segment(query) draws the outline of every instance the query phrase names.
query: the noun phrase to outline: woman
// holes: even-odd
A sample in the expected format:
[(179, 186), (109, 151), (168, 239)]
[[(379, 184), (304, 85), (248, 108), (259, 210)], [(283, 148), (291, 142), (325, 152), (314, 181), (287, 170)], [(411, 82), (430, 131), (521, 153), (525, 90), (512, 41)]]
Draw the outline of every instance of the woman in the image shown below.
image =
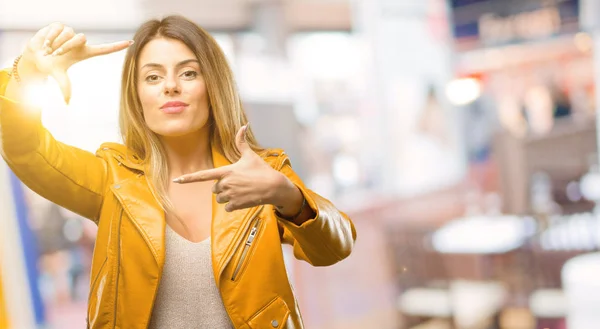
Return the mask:
[[(84, 35), (60, 24), (53, 24), (40, 30), (30, 41), (25, 51), (0, 77), (0, 121), (3, 157), (20, 179), (40, 195), (97, 223), (99, 227), (92, 265), (88, 318), (88, 328), (303, 328), (300, 312), (287, 277), (280, 243), (292, 244), (295, 257), (316, 266), (332, 265), (350, 255), (356, 235), (352, 222), (327, 200), (307, 189), (293, 171), (288, 158), (280, 149), (260, 149), (249, 127), (224, 54), (209, 34), (185, 18), (171, 16), (161, 20), (152, 20), (142, 25), (132, 40), (95, 46), (87, 45)], [(56, 141), (40, 123), (40, 113), (27, 104), (24, 90), (29, 85), (52, 75), (59, 82), (68, 103), (71, 91), (66, 69), (88, 58), (118, 51), (128, 48), (122, 78), (120, 123), (124, 144), (105, 143), (94, 155)]]

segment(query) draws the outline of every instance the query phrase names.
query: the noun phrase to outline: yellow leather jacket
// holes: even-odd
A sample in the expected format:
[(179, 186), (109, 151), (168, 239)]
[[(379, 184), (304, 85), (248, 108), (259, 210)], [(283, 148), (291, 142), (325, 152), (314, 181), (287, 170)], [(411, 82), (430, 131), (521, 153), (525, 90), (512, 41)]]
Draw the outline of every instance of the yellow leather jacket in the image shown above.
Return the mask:
[[(92, 264), (88, 313), (88, 328), (122, 328), (126, 329), (147, 328), (151, 314), (165, 258), (165, 223), (164, 213), (151, 191), (141, 162), (121, 144), (106, 143), (94, 154), (60, 143), (42, 126), (39, 111), (28, 109), (3, 97), (8, 78), (7, 71), (0, 71), (0, 119), (2, 156), (20, 180), (43, 197), (94, 221), (99, 226)], [(277, 217), (272, 206), (266, 205), (229, 213), (213, 198), (213, 211), (211, 241), (214, 276), (228, 314), (235, 328), (253, 329), (262, 328), (303, 328), (300, 312), (285, 269), (281, 243), (292, 244), (295, 257), (316, 266), (332, 265), (350, 255), (356, 236), (354, 226), (347, 216), (335, 208), (332, 203), (306, 188), (292, 169), (284, 151), (272, 149), (263, 157), (270, 165), (284, 173), (299, 187), (316, 216), (299, 226)], [(228, 160), (213, 147), (213, 160), (215, 168), (229, 164)]]

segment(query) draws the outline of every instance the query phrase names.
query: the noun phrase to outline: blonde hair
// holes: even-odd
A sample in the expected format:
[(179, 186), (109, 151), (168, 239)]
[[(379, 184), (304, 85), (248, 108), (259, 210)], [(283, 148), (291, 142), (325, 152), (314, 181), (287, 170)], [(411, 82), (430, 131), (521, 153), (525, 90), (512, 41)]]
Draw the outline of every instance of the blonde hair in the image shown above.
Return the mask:
[[(208, 32), (182, 16), (174, 15), (163, 18), (147, 21), (136, 32), (133, 39), (135, 43), (127, 49), (122, 77), (119, 123), (122, 138), (126, 146), (144, 161), (147, 176), (154, 194), (165, 211), (175, 214), (174, 208), (168, 197), (167, 190), (169, 182), (169, 170), (165, 151), (157, 135), (146, 126), (137, 89), (137, 60), (142, 49), (151, 40), (162, 37), (181, 41), (196, 55), (206, 85), (209, 98), (210, 120), (209, 118), (211, 146), (221, 153), (232, 163), (240, 159), (240, 155), (235, 144), (235, 137), (238, 130), (248, 122), (240, 99), (231, 69), (223, 52), (216, 41)], [(259, 153), (264, 151), (257, 142), (249, 127), (246, 135), (249, 146)]]

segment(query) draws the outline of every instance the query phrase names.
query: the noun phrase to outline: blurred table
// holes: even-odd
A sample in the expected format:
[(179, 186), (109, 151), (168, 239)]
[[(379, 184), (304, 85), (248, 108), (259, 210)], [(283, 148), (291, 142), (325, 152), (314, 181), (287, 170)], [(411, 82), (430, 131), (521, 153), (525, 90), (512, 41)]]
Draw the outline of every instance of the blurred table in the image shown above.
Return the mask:
[(433, 246), (439, 253), (456, 254), (502, 254), (519, 248), (535, 231), (535, 223), (532, 218), (513, 216), (481, 216), (471, 217), (450, 221), (435, 232), (432, 239)]
[(452, 282), (451, 287), (455, 321), (458, 328), (470, 328), (478, 324), (483, 324), (496, 316), (504, 305), (509, 295), (507, 290), (501, 279), (505, 274), (497, 269), (511, 268), (505, 265), (512, 262), (513, 251), (517, 250), (527, 242), (528, 238), (535, 233), (535, 223), (534, 219), (515, 216), (497, 215), (482, 215), (458, 219), (449, 222), (434, 232), (432, 238), (432, 245), (435, 250), (444, 256), (444, 262)]
[(536, 223), (533, 218), (516, 216), (500, 215), (482, 215), (454, 220), (441, 227), (433, 234), (432, 243), (436, 251), (444, 255), (444, 263), (452, 280), (465, 281), (472, 285), (476, 284), (490, 286), (474, 296), (481, 301), (487, 300), (491, 310), (498, 311), (516, 288), (519, 283), (518, 278), (522, 276), (521, 272), (525, 267), (520, 265), (523, 261), (520, 252), (529, 239), (536, 231)]

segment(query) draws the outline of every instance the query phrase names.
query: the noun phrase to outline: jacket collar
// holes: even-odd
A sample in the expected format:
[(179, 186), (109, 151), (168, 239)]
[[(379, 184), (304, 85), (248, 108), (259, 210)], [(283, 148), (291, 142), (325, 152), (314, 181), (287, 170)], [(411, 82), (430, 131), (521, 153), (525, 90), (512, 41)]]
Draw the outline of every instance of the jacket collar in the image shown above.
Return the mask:
[[(166, 226), (165, 213), (157, 199), (153, 194), (145, 175), (136, 175), (112, 185), (111, 189), (121, 204), (124, 210), (146, 242), (161, 269), (163, 267), (165, 255), (165, 230)], [(226, 265), (227, 256), (230, 252), (232, 244), (236, 239), (237, 233), (248, 216), (255, 209), (245, 209), (232, 212), (226, 212), (224, 205), (216, 202), (216, 197), (213, 193), (212, 202), (211, 245), (213, 257), (213, 268), (217, 276), (221, 268)], [(121, 144), (120, 150), (116, 150), (116, 155), (121, 163), (125, 166), (142, 172), (146, 171), (140, 160), (132, 154), (128, 154)], [(214, 145), (211, 149), (213, 164), (215, 168), (232, 164)]]

